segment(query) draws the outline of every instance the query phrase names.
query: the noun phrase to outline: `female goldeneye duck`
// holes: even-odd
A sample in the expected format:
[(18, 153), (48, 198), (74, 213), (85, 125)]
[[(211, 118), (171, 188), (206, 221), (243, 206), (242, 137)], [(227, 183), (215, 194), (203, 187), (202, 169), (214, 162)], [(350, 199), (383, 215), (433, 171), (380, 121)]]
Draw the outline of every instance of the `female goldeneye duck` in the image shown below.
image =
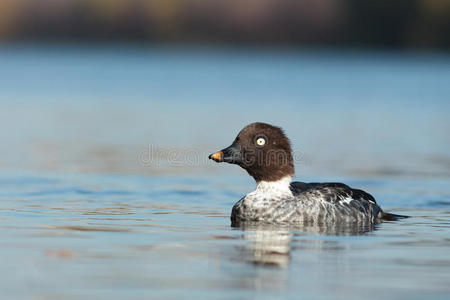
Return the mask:
[(294, 168), (292, 153), (290, 142), (281, 128), (264, 123), (256, 122), (243, 128), (230, 146), (209, 156), (209, 158), (217, 162), (225, 162), (238, 165), (247, 171), (257, 182), (256, 190), (248, 194), (236, 203), (232, 210), (231, 219), (233, 224), (249, 221), (258, 221), (272, 223), (301, 223), (316, 224), (360, 222), (377, 223), (383, 219), (388, 220), (393, 220), (403, 216), (396, 215), (383, 212), (371, 195), (361, 190), (352, 188), (342, 183), (315, 183), (293, 182)]

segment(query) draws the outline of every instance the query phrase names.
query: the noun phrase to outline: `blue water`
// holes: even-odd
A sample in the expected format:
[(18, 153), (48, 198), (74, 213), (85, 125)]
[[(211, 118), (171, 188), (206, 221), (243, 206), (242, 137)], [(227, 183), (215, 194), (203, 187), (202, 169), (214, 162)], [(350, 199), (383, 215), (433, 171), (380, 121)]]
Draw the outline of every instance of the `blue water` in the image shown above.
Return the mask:
[[(450, 118), (450, 59), (447, 55), (377, 52), (235, 49), (28, 46), (0, 47), (0, 189), (0, 297), (6, 299), (177, 299), (183, 297), (217, 299), (334, 298), (447, 299), (449, 294), (450, 266)], [(297, 179), (305, 181), (341, 181), (372, 193), (384, 210), (413, 216), (397, 222), (385, 222), (372, 229), (258, 226), (247, 228), (231, 228), (229, 218), (232, 205), (255, 186), (252, 180), (236, 166), (210, 163), (206, 155), (230, 144), (241, 127), (255, 120), (269, 122), (283, 127), (293, 143), (296, 161)]]

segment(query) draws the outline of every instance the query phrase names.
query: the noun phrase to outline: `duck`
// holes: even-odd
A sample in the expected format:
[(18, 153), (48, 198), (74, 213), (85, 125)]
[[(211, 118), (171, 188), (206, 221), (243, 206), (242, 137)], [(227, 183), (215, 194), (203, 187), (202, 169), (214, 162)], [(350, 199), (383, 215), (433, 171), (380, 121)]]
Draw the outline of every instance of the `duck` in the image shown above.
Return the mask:
[(291, 143), (282, 128), (261, 122), (255, 122), (244, 127), (238, 134), (230, 146), (211, 154), (208, 158), (216, 162), (234, 164), (244, 169), (256, 182), (256, 189), (243, 197), (232, 207), (231, 218), (232, 225), (247, 222), (260, 222), (274, 224), (345, 224), (358, 223), (370, 224), (379, 223), (383, 220), (395, 220), (404, 216), (387, 213), (382, 210), (372, 195), (362, 190), (353, 188), (343, 183), (335, 182), (320, 183), (316, 182), (309, 183), (293, 181), (295, 171)]

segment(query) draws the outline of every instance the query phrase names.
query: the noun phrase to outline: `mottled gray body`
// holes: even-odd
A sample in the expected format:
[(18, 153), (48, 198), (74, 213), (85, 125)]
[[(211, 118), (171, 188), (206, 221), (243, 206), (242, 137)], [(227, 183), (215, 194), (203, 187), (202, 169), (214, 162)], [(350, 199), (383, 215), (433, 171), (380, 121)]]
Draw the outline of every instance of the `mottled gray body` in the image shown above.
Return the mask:
[(353, 189), (343, 184), (337, 183), (306, 183), (296, 182), (290, 183), (290, 177), (276, 182), (264, 182), (258, 183), (256, 190), (243, 198), (233, 206), (231, 218), (232, 222), (261, 221), (259, 222), (294, 224), (309, 224), (356, 223), (377, 223), (383, 216), (383, 212), (371, 195), (359, 190)]

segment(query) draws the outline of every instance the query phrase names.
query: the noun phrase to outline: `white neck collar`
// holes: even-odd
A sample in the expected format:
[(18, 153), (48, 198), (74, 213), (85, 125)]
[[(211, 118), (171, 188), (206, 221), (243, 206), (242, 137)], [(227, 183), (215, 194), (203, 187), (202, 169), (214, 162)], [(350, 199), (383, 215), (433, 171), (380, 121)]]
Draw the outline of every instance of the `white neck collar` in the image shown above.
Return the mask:
[(283, 194), (287, 194), (292, 195), (292, 193), (290, 189), (290, 184), (292, 181), (292, 176), (286, 176), (276, 181), (261, 181), (257, 182), (257, 184), (255, 192), (257, 193), (261, 193), (268, 194), (266, 193)]

